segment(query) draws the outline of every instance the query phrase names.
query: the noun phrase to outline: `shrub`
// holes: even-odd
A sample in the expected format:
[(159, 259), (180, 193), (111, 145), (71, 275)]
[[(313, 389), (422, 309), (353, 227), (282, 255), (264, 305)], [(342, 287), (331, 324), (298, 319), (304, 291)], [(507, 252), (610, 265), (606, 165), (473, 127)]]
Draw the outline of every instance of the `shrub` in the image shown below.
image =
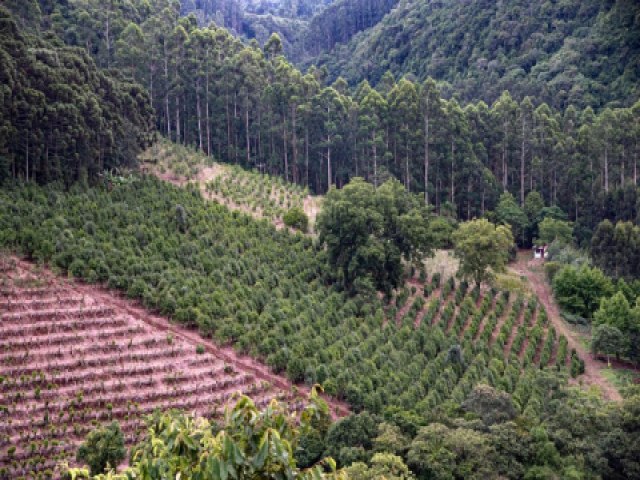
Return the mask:
[(293, 207), (284, 214), (283, 219), (284, 222), (288, 227), (295, 228), (303, 232), (307, 232), (308, 229), (309, 219), (305, 212), (299, 207)]
[(196, 347), (196, 353), (199, 354), (203, 354), (205, 353), (205, 349), (204, 345), (200, 344), (199, 343)]
[(549, 261), (544, 264), (544, 270), (546, 275), (549, 282), (552, 282), (556, 274), (560, 269), (563, 266), (559, 263), (554, 261)]
[(92, 431), (87, 437), (85, 441), (80, 447), (77, 453), (77, 460), (88, 465), (92, 475), (103, 473), (108, 466), (115, 468), (124, 460), (125, 456), (124, 437), (119, 425), (116, 421), (106, 427)]

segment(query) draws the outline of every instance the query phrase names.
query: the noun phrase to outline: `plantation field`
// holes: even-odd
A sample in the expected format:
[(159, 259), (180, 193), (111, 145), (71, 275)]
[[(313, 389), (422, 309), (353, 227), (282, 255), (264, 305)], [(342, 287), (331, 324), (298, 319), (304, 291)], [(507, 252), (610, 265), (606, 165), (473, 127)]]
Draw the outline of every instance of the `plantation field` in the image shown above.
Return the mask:
[(180, 185), (190, 182), (197, 184), (206, 198), (216, 201), (232, 209), (239, 210), (258, 218), (266, 218), (279, 228), (284, 227), (283, 216), (288, 210), (294, 207), (302, 208), (309, 218), (312, 227), (320, 207), (321, 197), (312, 196), (307, 189), (296, 184), (287, 182), (280, 176), (274, 176), (244, 169), (236, 165), (218, 163), (201, 152), (165, 140), (161, 140), (140, 155), (144, 170), (153, 174), (164, 180)]
[(294, 409), (301, 404), (287, 382), (245, 365), (211, 344), (172, 326), (162, 319), (128, 307), (127, 302), (90, 287), (56, 279), (53, 275), (12, 258), (0, 258), (0, 428), (0, 478), (35, 478), (39, 474), (58, 477), (57, 467), (62, 460), (73, 464), (78, 444), (93, 427), (116, 420), (120, 423), (129, 446), (140, 440), (144, 416), (158, 409), (177, 408), (209, 417), (219, 416), (236, 391), (248, 394), (261, 408), (275, 398), (290, 403)]
[(324, 251), (308, 237), (275, 229), (269, 222), (256, 220), (205, 200), (198, 190), (178, 188), (149, 176), (110, 191), (97, 189), (62, 195), (54, 190), (31, 186), (0, 193), (0, 231), (9, 232), (0, 241), (6, 246), (91, 282), (105, 282), (178, 322), (195, 327), (208, 337), (267, 364), (276, 373), (284, 373), (293, 383), (322, 384), (328, 394), (347, 402), (356, 412), (364, 408), (373, 413), (406, 412), (425, 419), (437, 414), (437, 409), (463, 400), (476, 383), (486, 383), (513, 394), (521, 411), (537, 408), (536, 378), (565, 383), (569, 371), (579, 374), (579, 360), (567, 351), (566, 340), (549, 325), (546, 313), (533, 297), (511, 295), (494, 290), (474, 290), (452, 280), (438, 279), (437, 271), (415, 279), (387, 306), (374, 295), (349, 296), (332, 288)]

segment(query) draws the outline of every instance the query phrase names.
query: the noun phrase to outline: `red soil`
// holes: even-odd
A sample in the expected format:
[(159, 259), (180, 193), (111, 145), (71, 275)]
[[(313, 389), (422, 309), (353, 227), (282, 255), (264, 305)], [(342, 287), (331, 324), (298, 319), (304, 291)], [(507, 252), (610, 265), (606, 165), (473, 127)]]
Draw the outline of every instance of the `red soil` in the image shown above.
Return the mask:
[[(260, 408), (275, 398), (287, 402), (294, 409), (301, 408), (310, 389), (303, 386), (295, 386), (253, 359), (239, 355), (230, 347), (219, 347), (192, 331), (172, 324), (165, 318), (152, 314), (140, 305), (106, 289), (58, 278), (46, 270), (38, 271), (28, 262), (12, 260), (13, 268), (2, 268), (0, 287), (0, 374), (4, 379), (0, 386), (0, 417), (0, 466), (7, 467), (12, 478), (49, 470), (55, 471), (60, 460), (73, 463), (78, 444), (94, 426), (118, 419), (129, 446), (140, 440), (144, 415), (158, 409), (176, 408), (208, 416), (221, 414), (226, 404), (233, 401), (236, 391), (248, 394)], [(325, 397), (334, 417), (349, 414), (346, 404)], [(11, 445), (17, 446), (11, 457), (8, 450)], [(202, 345), (204, 353), (196, 353), (197, 345)], [(36, 465), (28, 465), (34, 459), (41, 459)]]
[(559, 309), (552, 295), (551, 287), (545, 279), (541, 270), (542, 260), (532, 260), (529, 252), (522, 252), (515, 264), (510, 268), (519, 275), (526, 277), (531, 288), (546, 309), (550, 322), (556, 329), (557, 335), (564, 335), (568, 342), (568, 350), (575, 349), (580, 358), (585, 362), (585, 373), (579, 378), (583, 384), (597, 386), (602, 392), (604, 398), (614, 401), (621, 401), (622, 397), (616, 388), (602, 375), (602, 370), (607, 368), (607, 364), (598, 360), (584, 348), (580, 341), (580, 334), (571, 330), (561, 317)]

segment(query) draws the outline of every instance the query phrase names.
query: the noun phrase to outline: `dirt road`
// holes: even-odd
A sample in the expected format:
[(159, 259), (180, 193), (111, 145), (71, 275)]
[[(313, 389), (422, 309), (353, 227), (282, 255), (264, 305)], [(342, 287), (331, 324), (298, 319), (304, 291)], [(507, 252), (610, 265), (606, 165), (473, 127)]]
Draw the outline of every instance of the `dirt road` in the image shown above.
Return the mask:
[(608, 365), (598, 360), (580, 343), (580, 334), (572, 330), (561, 317), (559, 309), (553, 297), (551, 287), (544, 277), (542, 260), (533, 260), (530, 255), (520, 251), (517, 261), (509, 267), (517, 274), (526, 277), (532, 290), (537, 296), (539, 300), (545, 307), (549, 318), (558, 333), (564, 335), (567, 339), (569, 349), (574, 349), (585, 363), (585, 373), (577, 379), (586, 385), (594, 385), (600, 388), (604, 397), (608, 400), (621, 402), (622, 398), (618, 391), (605, 377), (602, 372)]

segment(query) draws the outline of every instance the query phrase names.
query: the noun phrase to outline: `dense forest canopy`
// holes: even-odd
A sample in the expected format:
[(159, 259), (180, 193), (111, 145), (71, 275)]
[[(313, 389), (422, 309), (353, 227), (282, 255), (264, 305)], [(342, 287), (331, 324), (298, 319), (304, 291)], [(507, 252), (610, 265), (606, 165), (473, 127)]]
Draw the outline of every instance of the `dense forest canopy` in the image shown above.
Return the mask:
[[(199, 27), (196, 16), (180, 17), (180, 4), (167, 0), (152, 3), (130, 0), (112, 10), (103, 8), (101, 3), (87, 0), (57, 5), (44, 2), (40, 9), (34, 0), (15, 4), (12, 11), (26, 32), (39, 28), (89, 53), (99, 66), (117, 69), (119, 82), (135, 81), (144, 88), (131, 85), (127, 93), (136, 95), (135, 109), (148, 111), (147, 97), (156, 112), (156, 128), (174, 142), (192, 145), (221, 160), (282, 175), (286, 180), (309, 186), (314, 192), (324, 192), (332, 185), (342, 186), (356, 175), (380, 185), (389, 175), (398, 178), (410, 191), (419, 192), (441, 213), (448, 210), (461, 219), (471, 219), (496, 208), (501, 192), (510, 191), (522, 208), (529, 192), (539, 192), (545, 205), (561, 205), (586, 240), (601, 219), (636, 221), (638, 213), (638, 157), (640, 153), (640, 102), (627, 107), (595, 110), (570, 104), (565, 110), (556, 110), (538, 97), (526, 97), (520, 101), (505, 90), (490, 106), (481, 101), (464, 105), (453, 99), (447, 101), (433, 79), (420, 83), (408, 77), (396, 79), (388, 70), (373, 89), (366, 80), (352, 90), (342, 78), (327, 87), (323, 71), (312, 68), (304, 74), (284, 59), (281, 39), (273, 34), (262, 48), (255, 42), (246, 45), (217, 26)], [(24, 135), (17, 135), (7, 148), (23, 176), (29, 158), (34, 159), (33, 147), (28, 151)], [(116, 154), (132, 140), (114, 136), (115, 126), (94, 154), (101, 160), (110, 141)], [(51, 149), (35, 153), (43, 163), (38, 169), (49, 168)], [(144, 114), (127, 115), (127, 122), (143, 123)], [(96, 131), (81, 124), (75, 131), (94, 136)], [(42, 12), (39, 23), (35, 18), (32, 12)], [(630, 99), (618, 93), (624, 104)], [(104, 166), (119, 164), (113, 160)]]
[[(327, 66), (333, 79), (343, 75), (352, 85), (366, 78), (374, 85), (381, 81), (388, 70), (396, 76), (413, 75), (421, 81), (430, 76), (441, 82), (443, 91), (463, 101), (482, 100), (491, 104), (507, 89), (518, 101), (529, 95), (556, 108), (578, 107), (629, 106), (639, 98), (638, 86), (640, 66), (640, 5), (632, 0), (567, 0), (563, 1), (527, 0), (496, 2), (491, 0), (475, 1), (405, 0), (373, 27), (316, 59), (313, 63)], [(342, 30), (349, 30), (348, 20), (343, 18)]]
[[(149, 144), (153, 127), (153, 115), (147, 91), (138, 84), (117, 72), (108, 72), (98, 68), (94, 60), (85, 49), (64, 45), (60, 40), (34, 36), (19, 27), (6, 9), (0, 5), (0, 105), (0, 180), (18, 176), (43, 182), (62, 180), (67, 184), (94, 176), (103, 170), (121, 166), (135, 166), (135, 156), (141, 148)], [(30, 9), (25, 4), (18, 4), (24, 13), (20, 23), (33, 20), (37, 26), (37, 5)]]

